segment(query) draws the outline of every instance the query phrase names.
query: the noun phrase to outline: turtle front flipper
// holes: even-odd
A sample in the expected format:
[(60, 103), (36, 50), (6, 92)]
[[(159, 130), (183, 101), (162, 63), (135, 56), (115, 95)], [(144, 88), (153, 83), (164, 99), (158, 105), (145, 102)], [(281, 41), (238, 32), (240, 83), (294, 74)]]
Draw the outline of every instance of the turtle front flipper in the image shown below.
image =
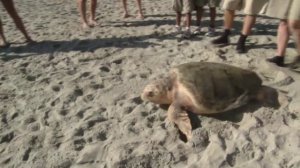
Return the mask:
[(174, 122), (182, 133), (185, 135), (189, 141), (192, 137), (192, 128), (191, 124), (187, 111), (183, 110), (180, 105), (175, 102), (173, 102), (169, 107), (168, 112), (168, 116), (167, 114), (168, 119), (170, 122)]

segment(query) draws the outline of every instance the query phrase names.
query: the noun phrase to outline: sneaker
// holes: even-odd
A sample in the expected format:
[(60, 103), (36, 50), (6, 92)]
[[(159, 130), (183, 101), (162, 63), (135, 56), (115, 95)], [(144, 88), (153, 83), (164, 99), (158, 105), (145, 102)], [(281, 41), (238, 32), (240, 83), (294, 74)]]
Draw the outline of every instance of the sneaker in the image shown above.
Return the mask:
[(212, 44), (217, 45), (228, 45), (229, 44), (229, 40), (228, 36), (223, 35), (221, 36), (216, 39), (212, 41)]
[(192, 36), (190, 29), (187, 29), (184, 33), (183, 31), (182, 38), (188, 39), (191, 38), (191, 34)]
[(246, 50), (245, 43), (238, 43), (236, 49), (237, 52), (241, 54), (242, 53), (246, 53)]
[(277, 56), (270, 58), (266, 59), (268, 62), (275, 63), (277, 66), (284, 67), (284, 57), (282, 56)]
[(207, 36), (211, 37), (215, 35), (215, 29), (210, 27), (209, 26), (208, 32), (204, 35)]
[(193, 32), (194, 35), (200, 35), (201, 31), (201, 28), (199, 27), (197, 27)]
[(183, 33), (182, 32), (181, 26), (175, 26), (175, 33), (179, 34)]

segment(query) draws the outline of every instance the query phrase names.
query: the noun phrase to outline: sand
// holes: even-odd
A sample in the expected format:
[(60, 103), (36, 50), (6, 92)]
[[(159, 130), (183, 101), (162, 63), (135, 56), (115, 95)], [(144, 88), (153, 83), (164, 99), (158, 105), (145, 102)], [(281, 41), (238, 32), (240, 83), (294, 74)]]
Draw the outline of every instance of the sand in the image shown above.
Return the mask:
[[(201, 35), (187, 41), (172, 33), (175, 22), (175, 16), (169, 1), (153, 0), (144, 0), (145, 21), (134, 18), (122, 19), (122, 10), (119, 0), (101, 0), (97, 9), (97, 18), (99, 25), (92, 29), (81, 31), (75, 0), (28, 0), (24, 1), (16, 1), (16, 6), (28, 30), (37, 44), (27, 46), (22, 36), (1, 6), (0, 14), (7, 40), (13, 43), (9, 49), (0, 49), (0, 168), (17, 168), (97, 168), (126, 167), (177, 168), (188, 167), (225, 168), (229, 167), (254, 168), (296, 168), (300, 167), (300, 87), (300, 75), (285, 68), (279, 68), (266, 62), (265, 59), (274, 55), (276, 46), (276, 30), (278, 21), (270, 18), (259, 18), (247, 43), (249, 50), (247, 54), (237, 54), (234, 45), (218, 48), (209, 43), (214, 38)], [(199, 127), (193, 130), (194, 139), (186, 143), (180, 138), (177, 128), (165, 127), (166, 110), (153, 104), (141, 101), (140, 94), (144, 86), (155, 76), (167, 72), (172, 66), (193, 61), (207, 61), (224, 63), (237, 66), (257, 72), (267, 86), (275, 87), (288, 97), (280, 108), (265, 107), (255, 103), (250, 103), (244, 107), (229, 113), (215, 116), (197, 116)], [(238, 14), (231, 39), (232, 44), (236, 43), (242, 24), (243, 16)], [(292, 39), (286, 52), (290, 60), (296, 53)], [(219, 9), (217, 20), (218, 32), (222, 32), (222, 11)], [(130, 14), (134, 14), (137, 9), (134, 1), (129, 1)], [(207, 31), (208, 19), (206, 16), (203, 20), (203, 32)]]

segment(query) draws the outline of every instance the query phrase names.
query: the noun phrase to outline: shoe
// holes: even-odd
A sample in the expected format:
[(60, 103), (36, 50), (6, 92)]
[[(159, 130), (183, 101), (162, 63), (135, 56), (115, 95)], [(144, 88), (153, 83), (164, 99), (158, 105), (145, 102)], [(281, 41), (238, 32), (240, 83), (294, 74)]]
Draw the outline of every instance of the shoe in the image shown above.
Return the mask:
[(237, 53), (243, 54), (241, 53), (246, 53), (246, 50), (245, 43), (238, 43), (236, 49)]
[(181, 34), (182, 32), (182, 30), (180, 26), (175, 26), (175, 33), (177, 34)]
[(204, 35), (207, 36), (211, 37), (215, 35), (215, 29), (210, 27), (209, 26), (208, 32)]
[(191, 38), (191, 34), (192, 35), (190, 30), (189, 29), (187, 30), (184, 32), (183, 31), (182, 38), (188, 39)]
[(284, 57), (282, 56), (277, 56), (270, 58), (266, 59), (268, 62), (275, 63), (277, 66), (284, 67)]
[(200, 35), (201, 31), (201, 28), (199, 27), (198, 26), (194, 32), (193, 30), (193, 35)]
[(223, 35), (221, 36), (216, 39), (212, 41), (212, 44), (217, 45), (228, 45), (229, 44), (229, 40), (228, 36)]
[(300, 56), (296, 56), (298, 57), (289, 65), (289, 68), (293, 70), (298, 69), (300, 68)]

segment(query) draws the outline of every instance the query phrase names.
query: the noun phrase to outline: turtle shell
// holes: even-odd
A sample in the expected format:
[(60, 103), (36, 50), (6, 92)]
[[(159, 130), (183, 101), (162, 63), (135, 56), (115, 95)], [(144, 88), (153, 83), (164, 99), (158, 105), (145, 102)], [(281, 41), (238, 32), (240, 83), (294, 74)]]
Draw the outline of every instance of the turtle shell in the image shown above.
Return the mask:
[(182, 87), (186, 88), (184, 90), (189, 92), (192, 97), (191, 98), (195, 108), (200, 107), (203, 109), (209, 109), (207, 113), (216, 113), (226, 111), (240, 106), (246, 103), (249, 97), (256, 95), (258, 90), (262, 87), (262, 81), (255, 72), (236, 67), (230, 65), (217, 63), (207, 62), (192, 62), (179, 65), (175, 67), (170, 72), (177, 77), (175, 79)]

